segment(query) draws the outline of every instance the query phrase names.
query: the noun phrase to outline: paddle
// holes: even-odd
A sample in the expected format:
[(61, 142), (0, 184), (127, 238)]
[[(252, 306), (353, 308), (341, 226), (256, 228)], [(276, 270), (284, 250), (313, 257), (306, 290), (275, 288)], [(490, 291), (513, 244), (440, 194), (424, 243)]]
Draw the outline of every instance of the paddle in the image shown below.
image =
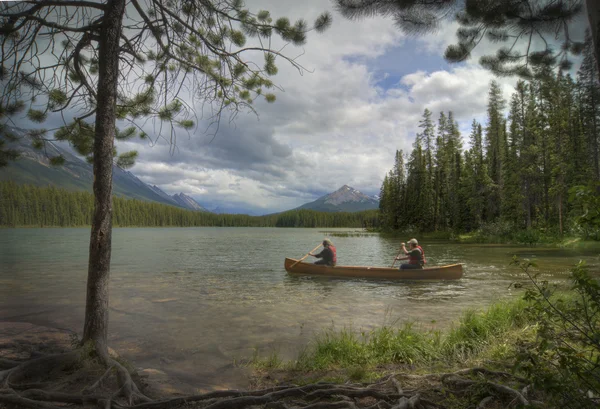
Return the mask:
[(292, 268), (297, 264), (307, 258), (310, 254), (311, 253), (315, 251), (320, 247), (322, 246), (322, 243), (319, 244), (319, 245), (312, 250), (299, 260), (294, 263), (289, 267)]
[(400, 250), (400, 251), (394, 260), (391, 266), (391, 268), (393, 268), (395, 264), (397, 257), (399, 257), (402, 252), (403, 252), (404, 244), (403, 242)]

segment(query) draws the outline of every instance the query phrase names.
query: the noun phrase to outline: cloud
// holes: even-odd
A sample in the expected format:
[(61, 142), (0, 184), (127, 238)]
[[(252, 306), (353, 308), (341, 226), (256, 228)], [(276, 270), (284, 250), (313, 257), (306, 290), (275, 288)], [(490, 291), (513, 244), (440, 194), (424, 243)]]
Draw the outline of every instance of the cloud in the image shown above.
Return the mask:
[[(259, 100), (255, 105), (258, 114), (239, 114), (231, 124), (224, 118), (215, 137), (203, 132), (207, 122), (200, 122), (196, 130), (189, 132), (177, 130), (174, 149), (165, 139), (158, 139), (156, 144), (137, 141), (118, 142), (120, 151), (138, 149), (140, 156), (131, 171), (145, 182), (156, 185), (170, 194), (183, 192), (195, 198), (204, 206), (262, 214), (291, 209), (347, 184), (370, 195), (379, 193), (383, 178), (393, 165), (395, 150), (400, 149), (410, 153), (423, 111), (427, 107), (436, 119), (441, 111), (452, 111), (464, 132), (468, 132), (472, 120), (485, 121), (487, 98), (491, 74), (473, 62), (450, 66), (441, 58), (444, 48), (455, 40), (456, 25), (442, 26), (438, 32), (419, 38), (407, 38), (398, 31), (391, 19), (375, 18), (350, 22), (334, 12), (333, 26), (323, 34), (310, 33), (305, 47), (286, 46), (282, 51), (297, 60), (307, 70), (301, 73), (278, 57), (279, 73), (272, 79), (285, 91), (277, 93), (277, 100), (273, 105)], [(268, 9), (273, 17), (285, 16), (311, 21), (331, 3), (317, 0), (294, 1), (290, 0), (271, 1), (257, 0), (248, 5), (254, 10)], [(498, 79), (507, 101), (516, 79)], [(142, 126), (151, 135), (155, 135), (158, 128), (150, 121)], [(283, 47), (282, 43), (274, 41), (272, 47)], [(477, 52), (488, 53), (486, 45)], [(261, 55), (251, 57), (260, 61)]]

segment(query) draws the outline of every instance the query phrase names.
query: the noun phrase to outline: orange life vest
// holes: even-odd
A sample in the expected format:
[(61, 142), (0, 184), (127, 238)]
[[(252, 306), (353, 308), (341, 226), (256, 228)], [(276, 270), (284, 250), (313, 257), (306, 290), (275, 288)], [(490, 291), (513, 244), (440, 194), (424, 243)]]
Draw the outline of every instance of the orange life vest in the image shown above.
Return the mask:
[(337, 257), (336, 250), (335, 246), (331, 245), (330, 244), (329, 249), (331, 249), (333, 254), (333, 263), (336, 264), (337, 262)]
[(416, 248), (420, 250), (421, 254), (421, 258), (420, 259), (416, 257), (410, 256), (409, 255), (409, 259), (408, 263), (411, 264), (426, 264), (426, 260), (425, 258), (424, 251), (421, 246), (417, 246)]

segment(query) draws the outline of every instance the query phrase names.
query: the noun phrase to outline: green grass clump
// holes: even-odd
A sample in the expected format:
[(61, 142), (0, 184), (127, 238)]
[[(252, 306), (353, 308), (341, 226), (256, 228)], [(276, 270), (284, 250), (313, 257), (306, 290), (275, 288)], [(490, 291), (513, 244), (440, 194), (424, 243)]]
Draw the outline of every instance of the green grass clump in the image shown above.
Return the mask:
[(416, 327), (414, 323), (406, 323), (399, 327), (386, 326), (367, 332), (356, 331), (351, 328), (335, 329), (327, 329), (318, 334), (313, 341), (300, 355), (297, 361), (284, 363), (275, 355), (265, 358), (254, 357), (254, 366), (262, 369), (271, 368), (284, 368), (296, 371), (314, 371), (345, 370), (350, 379), (357, 380), (366, 376), (379, 366), (391, 365), (406, 365), (423, 368), (442, 365), (448, 368), (470, 361), (505, 357), (514, 351), (513, 345), (517, 338), (524, 336), (527, 331), (531, 332), (532, 326), (525, 311), (527, 304), (524, 300), (496, 304), (481, 312), (470, 310), (466, 312), (454, 327), (444, 332), (437, 330), (423, 330)]
[(521, 328), (528, 325), (527, 315), (525, 313), (526, 303), (521, 300), (508, 303), (500, 303), (492, 305), (484, 312), (469, 310), (465, 312), (459, 321), (458, 325), (453, 328), (445, 335), (441, 347), (441, 354), (444, 358), (456, 361), (463, 360), (478, 354), (490, 347), (496, 338), (517, 328)]

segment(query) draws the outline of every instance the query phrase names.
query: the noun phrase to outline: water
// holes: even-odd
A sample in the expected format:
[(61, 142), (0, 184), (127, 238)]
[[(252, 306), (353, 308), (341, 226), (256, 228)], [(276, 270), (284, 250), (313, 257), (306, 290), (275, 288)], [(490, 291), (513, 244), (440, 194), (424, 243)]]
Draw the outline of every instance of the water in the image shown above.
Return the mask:
[[(293, 359), (322, 329), (349, 327), (358, 330), (368, 330), (382, 325), (414, 321), (424, 328), (446, 328), (468, 308), (480, 308), (502, 299), (521, 295), (523, 290), (512, 288), (511, 283), (528, 281), (519, 269), (508, 265), (513, 254), (534, 259), (546, 279), (561, 281), (567, 277), (569, 268), (580, 259), (586, 259), (596, 272), (600, 263), (599, 249), (577, 251), (543, 248), (437, 243), (423, 243), (430, 265), (464, 262), (465, 276), (458, 281), (399, 282), (288, 276), (283, 267), (284, 257), (299, 258), (318, 244), (330, 232), (343, 232), (347, 229), (213, 228), (114, 228), (111, 274), (109, 344), (138, 368), (154, 368), (165, 372), (173, 379), (202, 391), (218, 388), (243, 388), (246, 381), (244, 368), (234, 364), (257, 353), (263, 356), (276, 352), (284, 358)], [(0, 229), (0, 320), (21, 321), (82, 331), (83, 324), (89, 229)], [(397, 253), (400, 240), (373, 235), (365, 237), (332, 237), (338, 251), (338, 265), (389, 266)]]

